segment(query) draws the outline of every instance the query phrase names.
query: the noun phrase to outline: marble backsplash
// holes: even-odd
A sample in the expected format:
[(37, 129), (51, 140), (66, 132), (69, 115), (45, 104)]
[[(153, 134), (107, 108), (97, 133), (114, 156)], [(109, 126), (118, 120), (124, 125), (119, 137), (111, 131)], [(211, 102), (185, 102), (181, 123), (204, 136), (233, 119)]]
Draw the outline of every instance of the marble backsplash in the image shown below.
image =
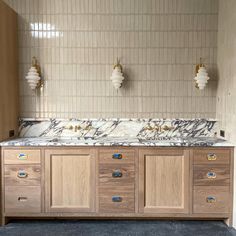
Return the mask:
[(183, 138), (192, 137), (190, 138), (199, 137), (212, 137), (216, 136), (217, 124), (216, 120), (200, 119), (21, 119), (20, 122), (19, 133), (19, 137), (29, 138), (30, 137), (60, 137), (67, 138), (65, 137), (88, 138), (92, 138), (96, 139), (109, 137), (114, 138), (134, 138), (150, 140), (161, 139), (167, 139), (183, 137)]

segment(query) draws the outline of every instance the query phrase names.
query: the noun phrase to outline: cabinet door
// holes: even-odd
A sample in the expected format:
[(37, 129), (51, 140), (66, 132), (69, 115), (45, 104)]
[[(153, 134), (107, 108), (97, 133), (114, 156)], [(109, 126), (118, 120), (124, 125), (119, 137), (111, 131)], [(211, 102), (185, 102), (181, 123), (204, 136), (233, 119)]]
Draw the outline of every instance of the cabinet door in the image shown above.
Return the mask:
[(139, 154), (139, 211), (145, 213), (188, 213), (189, 211), (189, 151), (185, 151), (180, 148), (178, 149), (151, 149), (141, 150)]
[(46, 167), (45, 176), (45, 188), (46, 200), (45, 198), (46, 210), (48, 212), (93, 212), (95, 208), (95, 198), (96, 194), (95, 189), (95, 153), (93, 149), (86, 148), (84, 149), (45, 150), (45, 169)]

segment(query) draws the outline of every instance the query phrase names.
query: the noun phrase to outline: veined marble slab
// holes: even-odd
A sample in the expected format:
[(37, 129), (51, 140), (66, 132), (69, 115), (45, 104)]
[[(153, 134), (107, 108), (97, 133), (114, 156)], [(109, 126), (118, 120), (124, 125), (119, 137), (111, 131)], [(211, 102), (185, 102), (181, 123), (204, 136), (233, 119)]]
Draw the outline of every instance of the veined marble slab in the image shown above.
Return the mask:
[(168, 139), (182, 137), (180, 138), (193, 137), (214, 137), (217, 129), (217, 123), (215, 120), (199, 119), (69, 119), (71, 120), (55, 119), (40, 120), (34, 119), (20, 119), (19, 137), (29, 138), (30, 137), (66, 137), (87, 138), (91, 138), (95, 139), (109, 137), (119, 137), (143, 139), (147, 140)]
[(199, 146), (230, 147), (234, 146), (225, 140), (217, 138), (209, 137), (185, 138), (166, 139), (154, 140), (149, 140), (133, 138), (117, 137), (109, 137), (97, 139), (89, 138), (74, 138), (76, 137), (69, 138), (63, 137), (65, 138), (57, 137), (40, 137), (34, 138), (20, 138), (7, 141), (0, 143), (0, 146), (155, 146), (153, 147), (184, 146), (186, 147), (191, 146)]
[(48, 119), (44, 120), (30, 119), (20, 119), (19, 138), (0, 143), (1, 146), (234, 146), (224, 140), (216, 138), (217, 123), (216, 120), (198, 119), (67, 119)]

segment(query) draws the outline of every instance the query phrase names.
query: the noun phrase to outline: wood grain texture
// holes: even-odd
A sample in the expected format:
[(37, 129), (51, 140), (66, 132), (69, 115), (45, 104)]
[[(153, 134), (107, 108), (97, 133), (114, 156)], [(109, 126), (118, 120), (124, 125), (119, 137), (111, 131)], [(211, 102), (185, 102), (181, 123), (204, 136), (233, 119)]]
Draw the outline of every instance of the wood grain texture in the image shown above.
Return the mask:
[[(229, 187), (225, 187), (219, 186), (215, 187), (205, 186), (195, 186), (194, 189), (194, 193), (193, 212), (196, 213), (213, 213), (211, 214), (219, 213), (229, 213), (230, 211), (230, 204), (229, 200), (230, 198), (230, 194)], [(214, 197), (216, 201), (217, 202), (209, 203), (207, 201), (207, 197)]]
[(225, 222), (228, 226), (232, 226), (233, 222), (233, 208), (234, 204), (233, 206), (234, 190), (234, 148), (231, 148), (230, 151), (230, 180), (229, 191), (230, 193), (228, 201), (229, 205), (229, 215), (228, 219), (225, 220)]
[[(134, 155), (134, 161), (121, 163), (99, 162), (99, 152), (105, 150), (110, 153), (114, 148), (94, 147), (89, 147), (81, 148), (75, 147), (61, 148), (52, 148), (27, 148), (30, 151), (37, 150), (41, 152), (41, 158), (40, 162), (42, 167), (41, 172), (42, 198), (40, 202), (42, 211), (38, 212), (11, 211), (7, 212), (3, 212), (3, 223), (5, 218), (22, 216), (27, 217), (69, 217), (92, 218), (129, 218), (176, 219), (225, 219), (228, 224), (232, 224), (233, 177), (233, 148), (223, 148), (230, 151), (230, 160), (229, 164), (201, 164), (202, 168), (208, 168), (213, 166), (217, 168), (230, 166), (230, 183), (227, 187), (228, 193), (223, 186), (195, 186), (193, 189), (194, 173), (194, 168), (198, 166), (194, 161), (194, 152), (203, 149), (201, 148), (131, 148)], [(88, 156), (90, 161), (89, 170), (93, 177), (83, 183), (89, 183), (91, 190), (89, 208), (78, 206), (61, 206), (53, 208), (50, 202), (51, 198), (51, 158), (54, 154), (54, 161), (57, 155), (60, 160), (65, 160), (65, 166), (68, 160), (66, 157), (79, 156), (83, 155)], [(175, 186), (180, 180), (174, 180), (173, 176), (165, 176), (171, 171), (171, 175), (177, 176), (181, 176), (181, 170), (185, 187), (179, 185), (180, 189), (185, 189), (181, 192), (185, 202), (179, 207), (175, 206), (182, 201), (170, 202), (169, 208), (164, 206), (166, 200), (160, 200), (161, 205), (147, 208), (145, 204), (146, 200), (146, 183), (153, 185), (152, 175), (157, 179), (156, 183), (160, 183), (160, 190), (164, 192), (165, 190), (162, 183), (158, 182), (160, 178), (158, 173), (161, 168), (162, 178), (166, 181), (169, 177)], [(205, 190), (216, 189), (210, 192), (218, 194), (222, 200), (218, 202), (224, 202), (227, 194), (228, 210), (220, 205), (216, 207), (216, 211), (209, 209), (196, 201), (196, 192), (197, 188), (202, 188), (201, 192), (204, 196)], [(108, 172), (113, 167), (127, 168), (127, 174), (131, 169), (135, 170), (131, 185), (129, 177), (132, 175), (128, 174), (126, 182), (117, 183), (109, 182)], [(103, 184), (99, 179), (100, 175), (98, 170), (105, 168), (103, 173), (106, 184)], [(122, 201), (114, 203), (111, 199), (113, 195), (123, 196)], [(3, 155), (5, 150), (13, 150), (18, 151), (26, 148), (12, 148), (3, 148)], [(65, 167), (75, 173), (74, 166), (80, 165), (76, 160), (76, 165)], [(3, 164), (2, 167), (4, 171), (5, 166), (14, 167), (14, 164)], [(61, 175), (55, 166), (56, 172), (54, 179)], [(115, 148), (116, 150), (122, 150), (127, 153), (128, 148)], [(173, 186), (174, 195), (180, 196), (178, 192)], [(26, 167), (35, 166), (35, 164), (26, 164), (21, 165)], [(146, 157), (151, 156), (150, 163), (146, 162)], [(59, 183), (58, 192), (60, 193), (62, 187)], [(4, 194), (4, 182), (4, 178), (2, 181)], [(153, 156), (159, 157), (153, 161)], [(198, 199), (203, 198), (200, 193)], [(157, 168), (152, 167), (154, 162)], [(58, 185), (55, 180), (53, 185)], [(57, 159), (54, 163), (57, 167)], [(163, 198), (166, 198), (166, 194), (163, 194)], [(153, 196), (149, 195), (151, 201)], [(168, 161), (164, 157), (170, 158)], [(25, 203), (25, 207), (30, 206)], [(213, 150), (219, 150), (219, 147)], [(58, 166), (64, 166), (62, 163)], [(56, 186), (54, 192), (57, 192)], [(153, 190), (154, 194), (157, 188)], [(184, 161), (183, 165), (179, 164)], [(146, 182), (149, 177), (150, 181)], [(24, 188), (29, 186), (21, 186)]]
[(189, 152), (187, 151), (184, 153), (182, 150), (182, 155), (176, 154), (174, 152), (166, 150), (165, 153), (158, 154), (160, 153), (155, 150), (149, 150), (147, 151), (141, 152), (141, 156), (144, 156), (143, 160), (144, 164), (142, 165), (144, 169), (144, 176), (140, 176), (140, 179), (144, 177), (144, 186), (143, 190), (144, 198), (143, 206), (141, 206), (141, 211), (148, 212), (163, 213), (171, 212), (175, 213), (180, 212), (189, 212)]
[(8, 213), (40, 213), (41, 211), (41, 187), (39, 186), (5, 186), (5, 212)]
[[(122, 163), (134, 163), (135, 153), (136, 152), (132, 149), (128, 150), (130, 149), (114, 148), (110, 148), (108, 149), (103, 149), (99, 151), (99, 162), (102, 163)], [(113, 154), (120, 154), (122, 155), (122, 159), (115, 159), (113, 158)]]
[[(200, 149), (195, 149), (193, 154), (194, 156), (194, 164), (229, 164), (230, 162), (230, 149), (226, 148), (198, 148)], [(209, 154), (215, 154), (216, 156), (216, 160), (213, 160), (209, 161), (207, 157), (208, 155)]]
[[(195, 165), (194, 168), (193, 173), (194, 171), (194, 185), (197, 186), (205, 186), (209, 185), (210, 186), (226, 186), (230, 184), (230, 168), (228, 165), (224, 166), (220, 165)], [(215, 178), (210, 178), (206, 175), (210, 172), (211, 172), (215, 174)]]
[(4, 140), (9, 138), (9, 131), (14, 130), (16, 137), (18, 130), (19, 104), (18, 79), (18, 50), (17, 27), (17, 15), (10, 7), (0, 0), (0, 58), (0, 141)]
[[(107, 185), (114, 186), (114, 188), (117, 184), (120, 185), (134, 185), (135, 181), (135, 175), (134, 164), (100, 164), (99, 167), (99, 184), (102, 186)], [(123, 175), (120, 177), (113, 177), (112, 174), (118, 171)]]
[(46, 210), (49, 212), (76, 212), (85, 211), (87, 212), (94, 211), (95, 193), (95, 164), (94, 155), (92, 151), (83, 149), (83, 150), (77, 149), (79, 150), (72, 150), (68, 151), (64, 150), (60, 150), (46, 151), (45, 157), (46, 173)]
[[(16, 186), (23, 185), (40, 186), (41, 184), (41, 166), (39, 165), (5, 165), (4, 170), (4, 175), (5, 185), (8, 186)], [(18, 173), (20, 172), (18, 171), (26, 173), (26, 177), (24, 178), (19, 178)]]
[[(104, 212), (119, 213), (130, 213), (135, 211), (134, 186), (117, 186), (112, 188), (110, 187), (100, 187), (99, 190), (99, 212), (104, 213)], [(122, 202), (113, 202), (112, 200), (112, 196), (118, 196), (122, 198)]]
[[(21, 148), (17, 149), (4, 149), (3, 153), (4, 157), (4, 164), (39, 164), (41, 161), (41, 153), (39, 149), (28, 149)], [(20, 154), (25, 154), (26, 156), (26, 158), (21, 160), (18, 158)]]

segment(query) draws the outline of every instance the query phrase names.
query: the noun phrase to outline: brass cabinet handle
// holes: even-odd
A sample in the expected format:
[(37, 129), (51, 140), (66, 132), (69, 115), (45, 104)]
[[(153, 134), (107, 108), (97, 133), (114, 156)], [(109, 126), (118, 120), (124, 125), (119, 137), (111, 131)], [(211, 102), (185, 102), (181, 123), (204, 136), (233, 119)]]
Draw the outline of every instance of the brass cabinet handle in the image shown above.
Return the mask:
[(218, 158), (217, 157), (215, 153), (208, 153), (207, 156), (207, 160), (210, 161), (214, 161)]
[(118, 196), (112, 196), (112, 202), (122, 202), (122, 197)]
[(27, 160), (28, 159), (28, 155), (24, 153), (20, 153), (17, 155), (17, 159), (20, 160)]
[(116, 170), (112, 173), (112, 177), (115, 178), (121, 178), (123, 174), (122, 173), (120, 170)]
[(211, 171), (207, 173), (207, 178), (210, 179), (215, 179), (216, 177), (216, 173), (215, 172), (211, 172)]
[(112, 158), (115, 159), (122, 159), (122, 154), (118, 153), (116, 153), (112, 155)]
[(28, 173), (27, 173), (24, 171), (20, 171), (22, 170), (18, 171), (17, 176), (19, 178), (27, 178), (28, 177)]
[(209, 203), (215, 203), (216, 201), (216, 197), (212, 196), (209, 196), (206, 198), (206, 202)]
[(26, 197), (18, 197), (18, 201), (23, 202), (27, 201), (29, 199)]

